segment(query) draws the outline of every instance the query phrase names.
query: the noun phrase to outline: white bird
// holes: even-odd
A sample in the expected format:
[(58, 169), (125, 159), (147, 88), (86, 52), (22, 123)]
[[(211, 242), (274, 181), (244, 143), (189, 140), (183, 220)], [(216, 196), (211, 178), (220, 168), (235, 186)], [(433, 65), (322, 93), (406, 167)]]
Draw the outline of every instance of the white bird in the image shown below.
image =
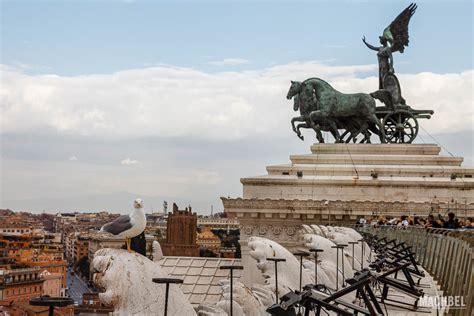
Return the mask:
[(140, 199), (136, 199), (134, 202), (134, 209), (130, 215), (123, 215), (119, 217), (113, 221), (102, 226), (100, 231), (104, 231), (121, 237), (125, 237), (128, 251), (131, 252), (130, 244), (131, 242), (131, 238), (135, 237), (139, 235), (145, 230), (146, 224), (146, 219), (143, 207), (143, 201)]

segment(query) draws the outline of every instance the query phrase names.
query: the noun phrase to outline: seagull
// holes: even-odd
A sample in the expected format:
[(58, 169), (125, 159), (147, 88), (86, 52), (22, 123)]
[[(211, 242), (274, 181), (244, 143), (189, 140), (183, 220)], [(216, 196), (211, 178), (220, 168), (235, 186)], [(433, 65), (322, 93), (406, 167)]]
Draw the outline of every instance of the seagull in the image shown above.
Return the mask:
[(125, 237), (126, 241), (127, 247), (128, 252), (131, 252), (130, 243), (131, 245), (131, 238), (135, 237), (141, 234), (144, 230), (146, 226), (146, 219), (143, 207), (143, 201), (140, 199), (136, 199), (134, 202), (134, 209), (130, 215), (122, 215), (113, 221), (102, 226), (100, 232), (107, 232), (121, 237)]

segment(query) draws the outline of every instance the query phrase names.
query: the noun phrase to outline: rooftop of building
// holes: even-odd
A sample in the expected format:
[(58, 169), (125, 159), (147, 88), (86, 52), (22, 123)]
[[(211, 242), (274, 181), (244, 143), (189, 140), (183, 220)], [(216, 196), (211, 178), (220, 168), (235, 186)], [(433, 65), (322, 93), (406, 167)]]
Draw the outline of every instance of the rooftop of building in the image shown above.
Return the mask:
[[(171, 278), (179, 278), (184, 280), (181, 286), (182, 291), (195, 308), (202, 303), (216, 303), (222, 299), (222, 288), (218, 281), (229, 278), (230, 274), (229, 270), (220, 270), (219, 267), (225, 265), (241, 265), (241, 259), (212, 258), (200, 257), (190, 257), (166, 256), (158, 262)], [(234, 270), (234, 280), (239, 280), (241, 276), (241, 270)]]

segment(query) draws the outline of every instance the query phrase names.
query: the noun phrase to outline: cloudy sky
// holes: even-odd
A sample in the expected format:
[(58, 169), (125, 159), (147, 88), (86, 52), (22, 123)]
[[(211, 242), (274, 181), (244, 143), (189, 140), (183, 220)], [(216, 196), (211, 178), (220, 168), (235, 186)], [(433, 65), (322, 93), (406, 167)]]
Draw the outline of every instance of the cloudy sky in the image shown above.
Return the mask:
[[(374, 46), (383, 30), (410, 2), (400, 1), (235, 1), (226, 4), (216, 1), (105, 1), (1, 1), (0, 120), (1, 127), (0, 208), (37, 211), (90, 211), (97, 210), (128, 211), (134, 197), (144, 197), (147, 212), (161, 209), (163, 201), (191, 204), (199, 213), (222, 210), (221, 196), (241, 196), (240, 177), (264, 174), (266, 165), (288, 162), (289, 154), (307, 153), (315, 138), (309, 131), (305, 133), (306, 139), (303, 143), (291, 132), (292, 103), (285, 98), (290, 81), (316, 77), (325, 79), (342, 92), (372, 92), (378, 88), (376, 54), (365, 47), (361, 40), (363, 34)], [(417, 109), (434, 109), (436, 115), (430, 120), (424, 120), (417, 141), (421, 143), (441, 143), (444, 155), (464, 156), (466, 165), (474, 166), (473, 43), (473, 1), (418, 2), (418, 9), (410, 24), (410, 45), (403, 54), (394, 54), (395, 69), (401, 82), (403, 94), (408, 104)]]

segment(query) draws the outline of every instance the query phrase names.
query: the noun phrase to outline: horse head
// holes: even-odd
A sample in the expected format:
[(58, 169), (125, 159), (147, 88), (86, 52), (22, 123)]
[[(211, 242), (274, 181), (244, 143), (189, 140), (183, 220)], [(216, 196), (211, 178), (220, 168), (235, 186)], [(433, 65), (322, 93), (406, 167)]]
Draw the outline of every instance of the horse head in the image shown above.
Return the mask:
[(302, 86), (302, 83), (298, 81), (291, 81), (291, 85), (289, 90), (287, 94), (287, 99), (289, 100), (294, 96), (298, 94), (301, 90)]

